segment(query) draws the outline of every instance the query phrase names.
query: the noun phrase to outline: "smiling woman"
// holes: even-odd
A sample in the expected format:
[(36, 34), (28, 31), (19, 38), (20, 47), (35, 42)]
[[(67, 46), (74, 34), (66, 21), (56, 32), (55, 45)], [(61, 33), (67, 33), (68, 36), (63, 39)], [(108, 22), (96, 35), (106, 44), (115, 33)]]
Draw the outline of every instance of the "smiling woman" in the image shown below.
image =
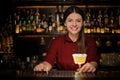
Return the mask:
[[(52, 40), (52, 42), (51, 42), (48, 50), (43, 62), (40, 63), (34, 67), (34, 71), (48, 71), (52, 69), (55, 63), (57, 64), (57, 69), (62, 70), (74, 70), (79, 72), (95, 72), (97, 68), (99, 61), (99, 57), (97, 53), (97, 50), (95, 40), (90, 37), (88, 37), (84, 36), (84, 25), (83, 27), (84, 17), (83, 12), (80, 8), (75, 6), (70, 6), (72, 7), (67, 8), (65, 12), (64, 13), (63, 22), (64, 20), (64, 25), (67, 29), (68, 32), (65, 35), (59, 36)], [(86, 60), (85, 62), (81, 64), (77, 64), (75, 63), (72, 55), (76, 53), (76, 54), (80, 54), (82, 55), (83, 53), (87, 55)]]

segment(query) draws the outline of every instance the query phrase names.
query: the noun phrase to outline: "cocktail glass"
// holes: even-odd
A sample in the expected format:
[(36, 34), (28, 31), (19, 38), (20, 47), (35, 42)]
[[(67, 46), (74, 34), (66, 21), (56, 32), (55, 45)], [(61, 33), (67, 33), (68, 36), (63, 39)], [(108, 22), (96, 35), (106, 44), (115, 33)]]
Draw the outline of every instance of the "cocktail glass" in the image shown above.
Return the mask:
[(88, 54), (82, 53), (76, 53), (72, 55), (73, 57), (74, 63), (77, 64), (81, 64), (85, 63), (87, 55)]

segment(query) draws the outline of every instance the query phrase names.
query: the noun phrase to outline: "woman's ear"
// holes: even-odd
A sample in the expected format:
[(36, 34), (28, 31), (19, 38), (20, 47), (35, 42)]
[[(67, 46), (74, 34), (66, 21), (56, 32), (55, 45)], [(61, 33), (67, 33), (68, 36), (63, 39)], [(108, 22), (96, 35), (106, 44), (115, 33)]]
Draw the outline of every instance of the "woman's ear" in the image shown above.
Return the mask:
[(64, 26), (66, 26), (66, 23), (64, 23)]

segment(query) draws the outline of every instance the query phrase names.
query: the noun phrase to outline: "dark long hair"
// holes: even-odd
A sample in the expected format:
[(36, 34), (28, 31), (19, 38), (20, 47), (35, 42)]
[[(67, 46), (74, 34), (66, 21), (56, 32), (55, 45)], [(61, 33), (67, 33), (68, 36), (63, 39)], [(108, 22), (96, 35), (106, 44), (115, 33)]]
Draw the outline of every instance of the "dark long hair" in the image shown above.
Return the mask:
[[(77, 42), (78, 47), (78, 51), (76, 52), (81, 53), (86, 53), (86, 48), (84, 34), (84, 25), (81, 29), (80, 33), (79, 31), (79, 36)], [(64, 13), (63, 20), (63, 22), (65, 22), (67, 17), (72, 13), (74, 12), (80, 14), (82, 16), (83, 22), (85, 19), (84, 13), (79, 7), (75, 6), (70, 6), (72, 7), (67, 8)]]

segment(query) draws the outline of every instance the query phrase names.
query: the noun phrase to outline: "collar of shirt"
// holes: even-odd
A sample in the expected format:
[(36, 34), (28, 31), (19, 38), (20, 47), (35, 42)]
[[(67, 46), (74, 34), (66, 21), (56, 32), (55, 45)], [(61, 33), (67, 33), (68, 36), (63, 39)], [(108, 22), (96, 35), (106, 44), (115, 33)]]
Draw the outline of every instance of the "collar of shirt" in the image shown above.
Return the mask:
[(67, 33), (65, 36), (65, 40), (64, 43), (75, 43), (77, 42), (73, 42), (69, 37)]

